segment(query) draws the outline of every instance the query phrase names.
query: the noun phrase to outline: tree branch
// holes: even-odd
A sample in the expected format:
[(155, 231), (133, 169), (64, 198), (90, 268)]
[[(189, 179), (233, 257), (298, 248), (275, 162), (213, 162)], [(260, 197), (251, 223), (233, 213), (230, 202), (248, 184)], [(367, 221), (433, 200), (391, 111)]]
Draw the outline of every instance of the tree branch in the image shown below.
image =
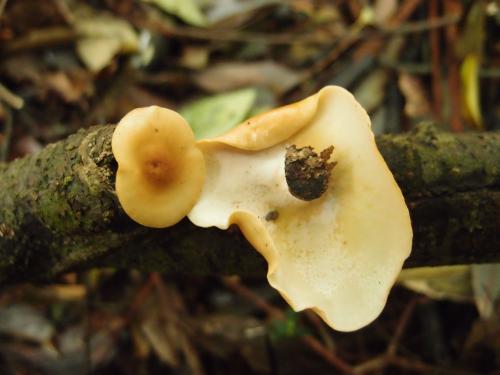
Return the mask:
[[(226, 231), (198, 228), (186, 220), (173, 227), (162, 230), (144, 228), (131, 221), (120, 208), (114, 192), (115, 161), (111, 152), (110, 141), (114, 126), (108, 125), (82, 130), (63, 141), (49, 145), (39, 153), (0, 166), (0, 283), (46, 279), (68, 270), (100, 266), (124, 267), (173, 273), (264, 275), (266, 267), (262, 258), (246, 241), (236, 228)], [(406, 266), (417, 266), (500, 261), (500, 145), (500, 132), (455, 134), (441, 132), (429, 124), (423, 124), (408, 134), (377, 137), (377, 144), (402, 189), (410, 209), (414, 232), (414, 248)]]

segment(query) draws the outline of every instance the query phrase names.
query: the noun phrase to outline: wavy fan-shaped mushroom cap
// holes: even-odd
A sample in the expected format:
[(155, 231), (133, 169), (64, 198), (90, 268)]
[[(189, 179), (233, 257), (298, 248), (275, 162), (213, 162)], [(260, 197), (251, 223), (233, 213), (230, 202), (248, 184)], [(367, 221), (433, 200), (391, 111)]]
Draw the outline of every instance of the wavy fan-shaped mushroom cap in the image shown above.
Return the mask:
[(171, 110), (155, 106), (133, 109), (118, 123), (112, 138), (112, 150), (118, 165), (116, 180), (116, 190), (119, 201), (126, 213), (135, 221), (146, 226), (159, 228), (174, 225), (184, 217), (193, 207), (201, 192), (205, 177), (205, 165), (203, 155), (196, 145), (193, 133), (186, 121), (177, 113)]
[[(311, 307), (333, 328), (343, 331), (352, 331), (367, 325), (379, 315), (385, 304), (389, 291), (411, 250), (412, 232), (408, 210), (400, 190), (376, 146), (368, 115), (349, 92), (339, 87), (326, 87), (316, 94), (300, 102), (271, 111), (246, 121), (228, 133), (217, 138), (197, 142), (205, 155), (207, 176), (201, 196), (188, 217), (196, 225), (204, 227), (215, 226), (224, 230), (232, 224), (237, 224), (247, 239), (268, 260), (268, 280), (296, 311)], [(332, 160), (338, 163), (333, 169), (324, 193), (315, 200), (300, 200), (290, 193), (285, 172), (285, 158), (291, 145), (299, 148), (310, 147), (318, 153), (333, 146)]]

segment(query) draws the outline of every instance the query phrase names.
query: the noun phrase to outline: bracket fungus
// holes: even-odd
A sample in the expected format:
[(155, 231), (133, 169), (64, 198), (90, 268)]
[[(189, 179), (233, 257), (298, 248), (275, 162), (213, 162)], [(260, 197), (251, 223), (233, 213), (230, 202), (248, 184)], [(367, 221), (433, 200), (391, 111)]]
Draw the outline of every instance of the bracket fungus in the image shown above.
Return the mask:
[[(206, 169), (206, 180), (199, 199), (187, 217), (197, 226), (226, 229), (232, 224), (238, 225), (246, 238), (268, 261), (268, 280), (295, 310), (310, 308), (317, 312), (332, 328), (343, 331), (352, 331), (367, 325), (377, 317), (383, 309), (390, 290), (411, 250), (412, 232), (409, 213), (401, 192), (376, 146), (368, 115), (349, 92), (341, 88), (331, 86), (304, 100), (251, 118), (222, 136), (197, 142), (205, 157)], [(293, 172), (284, 172), (288, 149), (288, 164), (305, 157), (315, 159), (312, 163), (304, 162), (300, 168), (316, 168), (315, 176), (320, 186), (319, 191), (306, 199), (291, 194), (289, 183)], [(290, 161), (290, 155), (305, 150), (302, 154)]]
[(203, 187), (205, 176), (205, 165), (203, 155), (196, 145), (192, 130), (182, 116), (171, 110), (155, 106), (133, 109), (119, 122), (112, 136), (112, 150), (118, 165), (115, 188), (119, 201), (126, 213), (135, 221), (146, 226), (158, 228), (174, 225), (187, 215), (196, 202)]

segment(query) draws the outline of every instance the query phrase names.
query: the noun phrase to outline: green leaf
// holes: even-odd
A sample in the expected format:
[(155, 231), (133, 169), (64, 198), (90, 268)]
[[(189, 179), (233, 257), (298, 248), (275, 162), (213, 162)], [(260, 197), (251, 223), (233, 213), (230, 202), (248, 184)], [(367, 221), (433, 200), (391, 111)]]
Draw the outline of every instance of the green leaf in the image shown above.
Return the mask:
[(257, 98), (257, 88), (247, 88), (231, 92), (208, 97), (197, 100), (181, 108), (180, 113), (188, 122), (192, 128), (195, 135), (196, 139), (208, 138), (212, 138), (223, 134), (247, 118), (255, 103)]
[(161, 9), (167, 13), (177, 16), (185, 22), (192, 25), (197, 26), (206, 26), (208, 22), (205, 16), (200, 9), (198, 2), (195, 0), (144, 0), (142, 1), (154, 4)]
[(303, 326), (300, 323), (299, 318), (300, 318), (299, 314), (293, 311), (288, 309), (283, 319), (279, 319), (273, 320), (270, 324), (269, 329), (269, 333), (271, 340), (275, 342), (286, 339), (295, 338), (305, 335), (307, 333)]

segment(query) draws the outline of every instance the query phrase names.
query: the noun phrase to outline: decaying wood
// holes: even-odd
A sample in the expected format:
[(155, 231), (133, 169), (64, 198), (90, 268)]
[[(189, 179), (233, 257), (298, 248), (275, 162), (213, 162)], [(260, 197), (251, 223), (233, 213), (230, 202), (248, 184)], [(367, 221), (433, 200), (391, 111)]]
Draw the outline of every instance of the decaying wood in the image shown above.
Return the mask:
[[(108, 266), (134, 268), (174, 273), (219, 274), (265, 274), (265, 262), (244, 239), (236, 228), (225, 231), (195, 227), (186, 220), (171, 228), (160, 230), (144, 228), (131, 221), (119, 207), (113, 188), (116, 163), (111, 153), (110, 142), (114, 126), (108, 125), (82, 130), (63, 141), (48, 146), (39, 153), (0, 166), (0, 282), (10, 282), (47, 279), (65, 271), (96, 266)], [(455, 134), (441, 132), (429, 124), (423, 124), (409, 134), (377, 137), (377, 144), (402, 189), (410, 209), (414, 231), (414, 249), (405, 266), (434, 265), (500, 261), (500, 132)]]

